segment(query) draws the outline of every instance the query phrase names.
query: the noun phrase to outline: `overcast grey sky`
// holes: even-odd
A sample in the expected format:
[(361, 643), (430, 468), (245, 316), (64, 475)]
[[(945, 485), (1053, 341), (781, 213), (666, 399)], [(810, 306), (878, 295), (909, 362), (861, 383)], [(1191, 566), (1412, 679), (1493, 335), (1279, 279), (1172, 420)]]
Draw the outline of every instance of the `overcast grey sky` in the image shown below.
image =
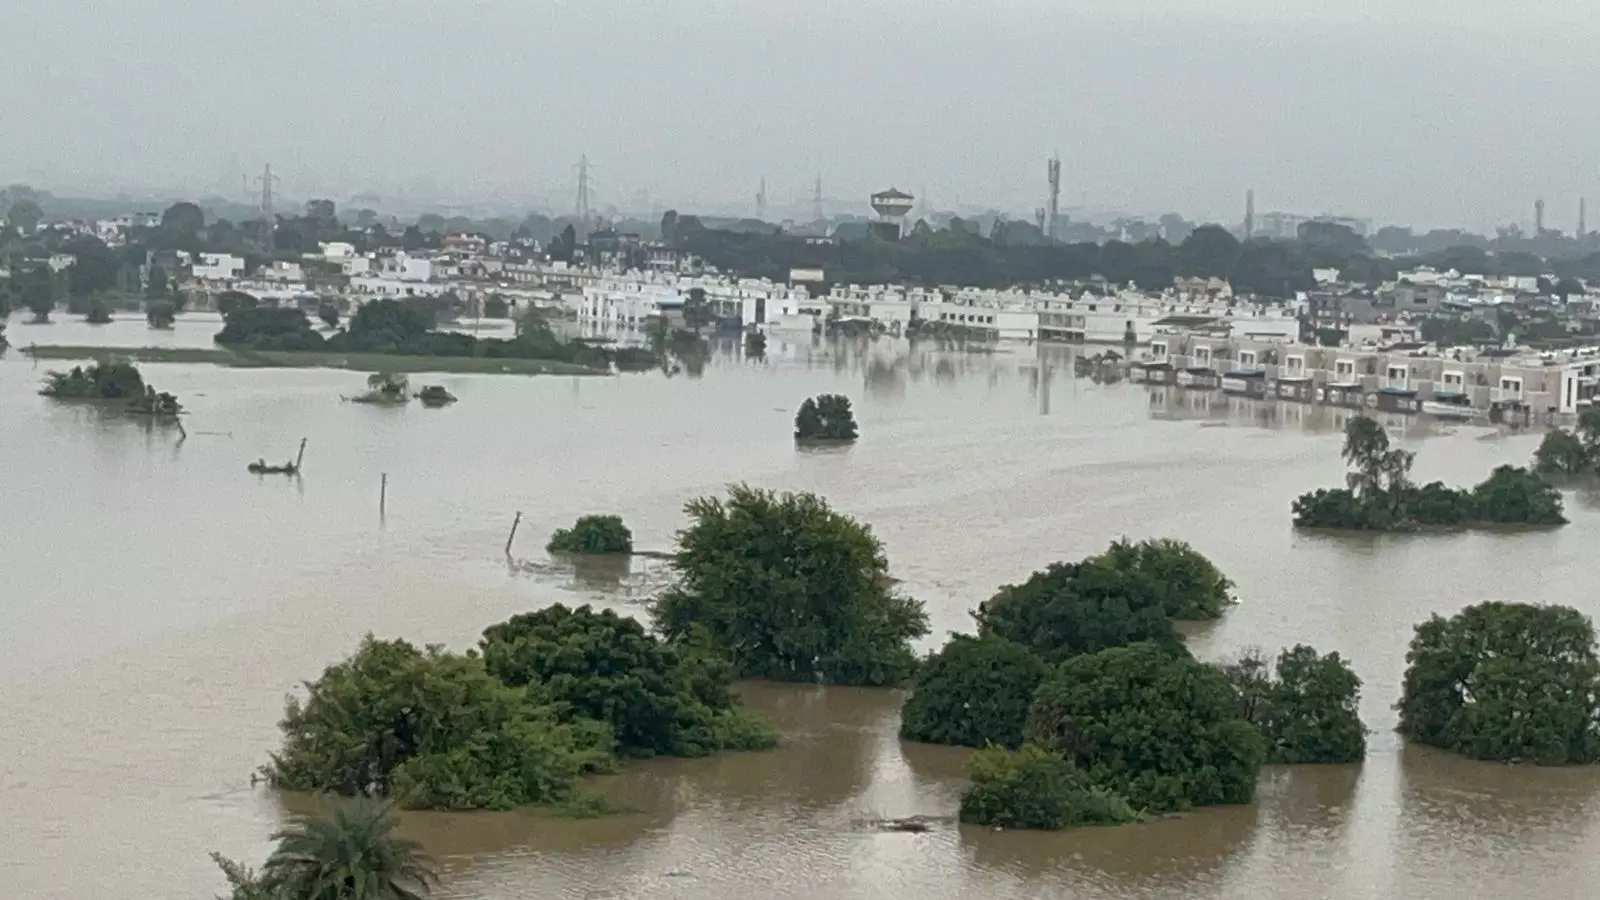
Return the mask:
[(1511, 4), (1496, 0), (1014, 0), (985, 3), (949, 0), (594, 0), (578, 3), (525, 0), (13, 0), (0, 4), (0, 181), (139, 186), (172, 185), (213, 192), (234, 164), (253, 172), (270, 160), (294, 196), (411, 186), (420, 175), (468, 197), (543, 195), (570, 206), (573, 162), (587, 152), (605, 200), (624, 203), (639, 189), (670, 205), (750, 197), (764, 174), (775, 202), (803, 195), (818, 172), (830, 197), (842, 201), (893, 184), (947, 205), (957, 199), (1025, 210), (1042, 203), (1045, 157), (1057, 150), (1063, 158), (1064, 204), (1238, 217), (1246, 187), (1255, 187), (1258, 210), (1332, 211), (1429, 226), (1528, 220), (1535, 196), (1545, 197), (1549, 225), (1570, 230), (1580, 193), (1600, 201), (1600, 82), (1591, 63), (1600, 44), (1600, 5), (1588, 0)]

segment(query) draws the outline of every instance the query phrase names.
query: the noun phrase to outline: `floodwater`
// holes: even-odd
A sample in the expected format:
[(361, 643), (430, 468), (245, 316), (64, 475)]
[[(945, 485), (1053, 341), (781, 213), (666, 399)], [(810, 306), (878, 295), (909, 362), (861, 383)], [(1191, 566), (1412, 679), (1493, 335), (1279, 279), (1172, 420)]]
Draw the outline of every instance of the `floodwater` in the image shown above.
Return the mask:
[[(685, 501), (734, 481), (818, 492), (875, 527), (905, 588), (928, 605), (937, 643), (997, 587), (1053, 560), (1081, 558), (1119, 536), (1167, 535), (1191, 541), (1237, 581), (1243, 603), (1190, 638), (1203, 659), (1302, 641), (1349, 656), (1365, 683), (1363, 715), (1375, 734), (1362, 766), (1266, 770), (1257, 804), (1120, 829), (1024, 835), (943, 824), (922, 835), (875, 831), (876, 818), (955, 814), (964, 752), (899, 742), (897, 692), (753, 685), (745, 696), (781, 726), (785, 746), (770, 753), (636, 764), (603, 787), (643, 811), (596, 821), (547, 820), (527, 814), (408, 815), (403, 826), (441, 862), (444, 898), (1084, 898), (1249, 897), (1562, 898), (1600, 895), (1600, 769), (1544, 770), (1470, 763), (1404, 745), (1391, 731), (1410, 626), (1428, 615), (1491, 598), (1564, 602), (1594, 614), (1589, 556), (1600, 515), (1594, 497), (1567, 495), (1571, 526), (1545, 533), (1348, 538), (1295, 534), (1287, 505), (1303, 489), (1341, 482), (1339, 419), (1333, 412), (1074, 379), (1066, 348), (967, 353), (892, 343), (834, 346), (774, 340), (764, 366), (725, 346), (701, 377), (416, 376), (447, 385), (462, 401), (446, 410), (369, 408), (339, 402), (363, 382), (360, 373), (148, 365), (147, 378), (189, 404), (188, 437), (36, 397), (43, 367), (12, 351), (0, 367), (0, 897), (49, 900), (97, 897), (209, 898), (221, 887), (209, 850), (259, 863), (274, 828), (304, 804), (250, 786), (250, 773), (275, 746), (283, 696), (352, 649), (364, 632), (467, 646), (485, 625), (552, 602), (592, 602), (637, 612), (666, 575), (659, 562), (637, 561), (628, 572), (576, 572), (544, 558), (545, 535), (587, 511), (623, 514), (642, 548), (669, 548)], [(1538, 438), (1407, 423), (1419, 477), (1474, 482), (1498, 462), (1525, 462)], [(172, 333), (151, 333), (138, 320), (11, 327), (12, 343), (207, 344), (216, 321), (186, 320)], [(844, 391), (856, 401), (864, 439), (851, 449), (798, 453), (789, 437), (793, 408), (819, 391)], [(308, 438), (303, 480), (249, 476), (246, 461), (289, 457)], [(516, 511), (525, 514), (510, 567), (501, 552)]]

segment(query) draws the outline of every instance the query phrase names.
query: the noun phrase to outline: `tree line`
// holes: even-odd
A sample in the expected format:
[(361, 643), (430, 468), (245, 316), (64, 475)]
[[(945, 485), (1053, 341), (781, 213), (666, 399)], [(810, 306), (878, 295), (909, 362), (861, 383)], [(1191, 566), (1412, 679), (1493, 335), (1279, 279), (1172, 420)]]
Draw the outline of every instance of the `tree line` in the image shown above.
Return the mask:
[(1387, 255), (1346, 225), (1327, 222), (1304, 222), (1293, 240), (1254, 238), (1243, 241), (1219, 225), (1201, 225), (1175, 243), (1162, 239), (1068, 243), (1052, 242), (1030, 224), (1000, 222), (986, 237), (973, 224), (956, 217), (940, 230), (920, 221), (897, 242), (868, 237), (831, 241), (784, 233), (778, 228), (729, 230), (706, 228), (696, 217), (667, 212), (661, 227), (664, 240), (699, 256), (717, 269), (745, 276), (785, 280), (793, 268), (822, 268), (830, 284), (910, 283), (929, 286), (952, 285), (992, 288), (1040, 286), (1102, 278), (1111, 285), (1131, 284), (1155, 292), (1172, 286), (1176, 277), (1222, 278), (1230, 282), (1235, 294), (1284, 299), (1315, 287), (1314, 268), (1337, 268), (1346, 282), (1375, 286), (1419, 266), (1481, 274), (1600, 279), (1600, 247), (1576, 256), (1542, 256), (1529, 251), (1526, 244), (1509, 238)]

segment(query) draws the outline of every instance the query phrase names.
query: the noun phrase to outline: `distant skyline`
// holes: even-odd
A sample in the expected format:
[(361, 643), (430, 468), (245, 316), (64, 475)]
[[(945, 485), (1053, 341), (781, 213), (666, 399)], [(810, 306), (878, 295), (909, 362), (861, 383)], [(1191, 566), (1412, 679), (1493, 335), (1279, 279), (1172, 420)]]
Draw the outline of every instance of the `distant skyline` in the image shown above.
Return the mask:
[(774, 208), (808, 198), (818, 172), (835, 210), (892, 184), (950, 207), (957, 197), (1025, 217), (1045, 202), (1045, 159), (1061, 154), (1064, 205), (1236, 222), (1248, 187), (1256, 190), (1257, 212), (1335, 213), (1417, 226), (1473, 228), (1531, 222), (1534, 199), (1544, 198), (1549, 226), (1571, 232), (1580, 196), (1600, 197), (1600, 129), (1581, 114), (1600, 100), (1583, 60), (1600, 37), (1600, 15), (1587, 0), (1550, 0), (1526, 10), (1484, 0), (1322, 3), (1317, 0), (1151, 0), (1139, 5), (1066, 0), (1022, 0), (981, 7), (949, 0), (864, 0), (851, 4), (755, 4), (724, 0), (461, 2), (284, 0), (258, 7), (189, 0), (60, 1), (8, 10), (7, 77), (0, 82), (0, 181), (105, 192), (165, 189), (195, 196), (218, 193), (234, 171), (251, 177), (270, 160), (288, 197), (386, 192), (427, 179), (464, 202), (498, 201), (564, 211), (576, 195), (572, 166), (585, 152), (593, 164), (597, 202), (629, 205), (641, 193), (683, 210), (739, 205), (751, 211), (763, 176)]

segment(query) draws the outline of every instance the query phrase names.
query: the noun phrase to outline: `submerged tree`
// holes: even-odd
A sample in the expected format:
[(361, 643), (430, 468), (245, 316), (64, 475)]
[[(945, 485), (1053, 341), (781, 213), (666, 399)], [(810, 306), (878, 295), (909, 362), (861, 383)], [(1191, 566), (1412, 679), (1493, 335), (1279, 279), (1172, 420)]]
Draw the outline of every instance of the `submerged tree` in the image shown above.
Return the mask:
[(1078, 655), (1141, 642), (1154, 642), (1173, 654), (1186, 653), (1167, 609), (1168, 588), (1152, 571), (1130, 563), (1128, 545), (1113, 545), (1113, 551), (1070, 564), (1056, 563), (1034, 574), (1023, 584), (1002, 586), (994, 596), (980, 605), (976, 614), (980, 635), (1006, 638), (1031, 649), (1049, 662), (1058, 662)]
[(581, 554), (627, 554), (633, 552), (632, 534), (619, 515), (587, 515), (579, 518), (571, 528), (559, 529), (552, 534), (546, 548), (549, 553)]
[(390, 798), (406, 807), (448, 809), (501, 809), (567, 800), (574, 795), (580, 774), (607, 765), (613, 740), (609, 727), (587, 720), (567, 724), (539, 687), (513, 688), (491, 675), (480, 658), (450, 654), (435, 646), (422, 651), (404, 641), (378, 641), (369, 635), (351, 658), (327, 668), (319, 679), (306, 684), (306, 697), (289, 697), (281, 724), (284, 742), (264, 771), (271, 783), (283, 789)]
[(325, 301), (319, 305), (317, 316), (325, 324), (328, 329), (335, 329), (339, 325), (340, 319), (340, 313), (338, 307), (332, 303)]
[(1062, 755), (1028, 744), (1015, 751), (994, 747), (977, 751), (968, 762), (970, 785), (960, 798), (960, 821), (978, 825), (1003, 828), (1052, 830), (1085, 825), (1115, 825), (1137, 821), (1141, 816), (1119, 794), (1091, 784), (1089, 778)]
[(515, 687), (538, 685), (562, 709), (565, 719), (586, 718), (610, 724), (618, 753), (631, 756), (661, 755), (695, 757), (721, 750), (761, 749), (775, 745), (776, 736), (765, 723), (739, 708), (730, 688), (731, 671), (725, 663), (683, 653), (662, 643), (634, 619), (584, 606), (573, 610), (557, 604), (534, 613), (522, 614), (487, 629), (479, 646), (489, 673)]
[(1569, 607), (1490, 602), (1471, 606), (1447, 619), (1436, 615), (1417, 626), (1408, 651), (1398, 730), (1410, 739), (1479, 759), (1559, 765), (1600, 761), (1600, 666), (1596, 656), (1594, 628), (1588, 617)]
[(847, 442), (857, 440), (858, 432), (848, 397), (837, 394), (821, 394), (814, 398), (805, 399), (798, 411), (795, 420), (795, 438), (800, 441), (824, 441)]
[(1034, 692), (1049, 670), (1046, 664), (1028, 648), (1003, 638), (955, 635), (943, 649), (926, 660), (902, 709), (901, 738), (922, 742), (980, 747), (991, 745), (1012, 748), (1021, 745)]
[(146, 315), (148, 324), (153, 328), (160, 329), (170, 329), (174, 327), (176, 312), (176, 306), (171, 300), (151, 300), (146, 303)]
[(111, 308), (105, 300), (96, 297), (91, 303), (85, 317), (85, 321), (90, 324), (107, 324), (112, 322)]
[(260, 880), (285, 900), (421, 900), (439, 881), (433, 865), (416, 842), (394, 836), (396, 823), (387, 806), (365, 802), (336, 809), (331, 816), (299, 821), (275, 833), (271, 839), (277, 843), (262, 869)]
[(1069, 659), (1041, 684), (1033, 701), (1027, 739), (1063, 756), (1085, 771), (1091, 784), (1124, 796), (1137, 808), (1166, 811), (1205, 805), (1249, 803), (1254, 797), (1257, 775), (1265, 753), (1260, 734), (1241, 714), (1238, 696), (1221, 671), (1183, 656), (1176, 656), (1152, 643), (1114, 648)]
[(40, 393), (45, 396), (61, 399), (134, 400), (144, 396), (146, 387), (140, 371), (133, 363), (109, 360), (95, 363), (88, 367), (76, 366), (68, 372), (51, 371), (47, 373), (46, 382)]
[(731, 661), (736, 677), (884, 686), (904, 681), (917, 668), (910, 642), (928, 632), (926, 615), (920, 603), (893, 591), (882, 545), (867, 526), (831, 509), (824, 500), (810, 493), (776, 493), (739, 485), (730, 488), (726, 501), (711, 497), (698, 498), (685, 506), (692, 523), (678, 534), (679, 549), (673, 561), (681, 580), (658, 599), (653, 612), (660, 632), (675, 643), (703, 636)]
[(1299, 645), (1282, 651), (1276, 659), (1276, 670), (1259, 651), (1251, 651), (1220, 668), (1238, 692), (1243, 716), (1260, 730), (1266, 750), (1266, 762), (1276, 764), (1334, 763), (1358, 762), (1365, 757), (1366, 731), (1359, 717), (1360, 680), (1337, 652), (1321, 656), (1311, 647)]

